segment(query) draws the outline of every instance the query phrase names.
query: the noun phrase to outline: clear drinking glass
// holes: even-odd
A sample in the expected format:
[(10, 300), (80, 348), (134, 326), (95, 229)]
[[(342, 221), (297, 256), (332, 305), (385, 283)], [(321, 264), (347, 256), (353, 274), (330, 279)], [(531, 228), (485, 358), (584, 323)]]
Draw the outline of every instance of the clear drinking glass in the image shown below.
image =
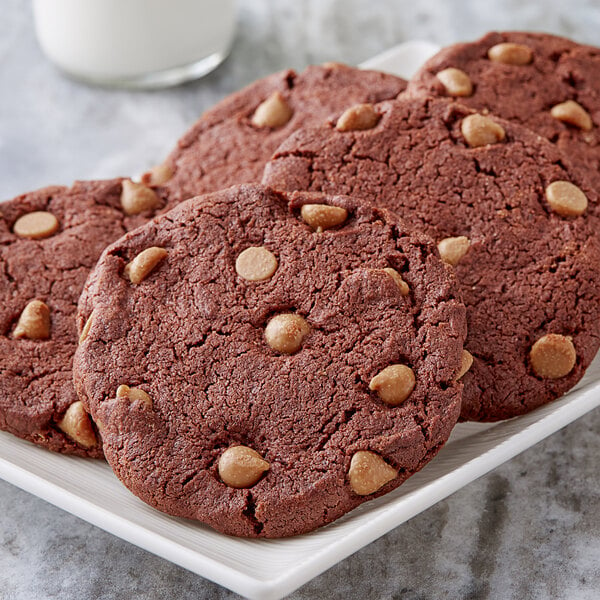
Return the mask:
[(201, 77), (216, 68), (228, 55), (234, 36), (236, 15), (235, 0), (33, 0), (35, 24), (39, 42), (46, 55), (62, 70), (74, 78), (97, 84), (123, 87), (144, 88), (162, 87)]

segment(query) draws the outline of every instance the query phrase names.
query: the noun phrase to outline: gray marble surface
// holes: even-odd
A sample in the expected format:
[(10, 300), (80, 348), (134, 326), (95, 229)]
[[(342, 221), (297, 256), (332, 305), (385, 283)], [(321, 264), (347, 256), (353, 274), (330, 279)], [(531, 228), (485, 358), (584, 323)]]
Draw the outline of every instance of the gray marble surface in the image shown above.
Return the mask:
[[(263, 75), (282, 68), (333, 59), (356, 64), (397, 43), (418, 37), (442, 44), (476, 37), (490, 29), (510, 28), (551, 31), (588, 43), (598, 42), (600, 7), (595, 1), (499, 2), (432, 0), (241, 0), (238, 33), (231, 57), (221, 68), (201, 81), (170, 90), (149, 93), (113, 91), (87, 87), (64, 78), (42, 57), (34, 38), (29, 3), (19, 0), (0, 0), (0, 199), (43, 185), (138, 172), (159, 161), (198, 114), (226, 94)], [(595, 411), (376, 541), (292, 594), (294, 600), (325, 597), (359, 599), (384, 598), (409, 600), (446, 598), (597, 599), (600, 595), (600, 475), (597, 458), (600, 453), (600, 411)], [(0, 482), (0, 598), (13, 600), (50, 599), (72, 600), (233, 598), (237, 595), (118, 539), (4, 482)]]

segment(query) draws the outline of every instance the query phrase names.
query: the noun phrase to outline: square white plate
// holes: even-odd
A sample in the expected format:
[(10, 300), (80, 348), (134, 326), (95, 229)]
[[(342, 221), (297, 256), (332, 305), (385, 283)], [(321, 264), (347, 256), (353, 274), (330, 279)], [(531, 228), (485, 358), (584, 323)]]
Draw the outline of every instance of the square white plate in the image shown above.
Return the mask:
[[(278, 540), (245, 540), (225, 536), (199, 524), (167, 516), (145, 505), (121, 485), (106, 463), (53, 454), (0, 431), (0, 477), (109, 532), (243, 595), (256, 600), (277, 600), (377, 538), (596, 407), (600, 404), (600, 358), (591, 366), (582, 382), (568, 395), (527, 415), (495, 424), (465, 423), (456, 427), (448, 443), (433, 461), (394, 492), (365, 504), (332, 524), (307, 535)], [(438, 48), (428, 42), (408, 42), (366, 62), (363, 67), (376, 68), (407, 77)]]

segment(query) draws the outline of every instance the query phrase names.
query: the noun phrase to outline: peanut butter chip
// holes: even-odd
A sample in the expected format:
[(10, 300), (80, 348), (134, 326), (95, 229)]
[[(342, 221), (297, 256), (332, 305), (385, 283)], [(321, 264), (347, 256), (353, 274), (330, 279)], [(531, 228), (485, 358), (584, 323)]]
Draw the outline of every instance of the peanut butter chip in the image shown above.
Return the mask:
[(464, 236), (460, 236), (456, 237), (452, 237), (443, 239), (437, 245), (440, 256), (443, 261), (455, 267), (465, 255), (469, 249), (470, 246), (470, 242), (468, 238)]
[(52, 213), (45, 211), (35, 211), (21, 216), (15, 223), (13, 227), (13, 232), (20, 237), (35, 239), (41, 239), (46, 238), (54, 234), (59, 229), (59, 223), (57, 219)]
[(249, 281), (263, 281), (272, 277), (278, 267), (278, 261), (274, 254), (264, 247), (249, 247), (238, 255), (235, 265), (236, 271), (240, 277)]
[(468, 145), (473, 148), (496, 143), (505, 140), (505, 130), (490, 118), (479, 114), (472, 114), (463, 119), (461, 125), (461, 132)]
[(372, 104), (359, 104), (347, 109), (339, 118), (336, 125), (336, 129), (342, 132), (358, 130), (367, 130), (373, 128), (378, 123), (380, 116), (375, 110)]
[(139, 388), (130, 388), (129, 386), (122, 384), (117, 388), (116, 395), (117, 398), (127, 398), (130, 402), (139, 401), (143, 403), (147, 408), (151, 409), (153, 404), (152, 400), (148, 394), (143, 390)]
[(395, 469), (381, 458), (378, 454), (368, 451), (358, 451), (352, 457), (348, 475), (351, 488), (357, 494), (362, 496), (372, 494), (389, 482), (396, 478), (398, 473)]
[(463, 71), (457, 68), (450, 67), (438, 72), (436, 76), (443, 85), (448, 95), (453, 96), (459, 96), (464, 97), (471, 96), (473, 91), (472, 83), (468, 75)]
[(285, 99), (280, 92), (276, 91), (258, 106), (251, 120), (253, 125), (260, 127), (278, 128), (289, 122), (293, 115), (293, 111)]
[(61, 420), (57, 424), (60, 429), (69, 437), (78, 444), (85, 448), (91, 448), (96, 446), (98, 442), (89, 417), (83, 406), (82, 401), (77, 401), (70, 405)]
[(249, 488), (258, 482), (264, 472), (269, 470), (270, 464), (262, 458), (260, 454), (251, 448), (241, 445), (228, 448), (221, 456), (218, 462), (218, 470), (220, 478), (226, 485), (236, 488)]
[(381, 399), (386, 403), (393, 406), (401, 404), (409, 397), (413, 390), (416, 382), (414, 374), (411, 368), (405, 365), (399, 364), (395, 364), (385, 368), (370, 380), (369, 388), (377, 392)]
[(92, 311), (92, 312), (88, 318), (81, 332), (79, 340), (79, 344), (83, 343), (87, 337), (91, 328), (93, 321), (94, 311)]
[(347, 210), (339, 207), (320, 204), (304, 204), (301, 209), (301, 215), (304, 221), (316, 231), (321, 232), (326, 229), (332, 228), (345, 222), (348, 216)]
[(17, 339), (25, 338), (34, 340), (41, 339), (46, 339), (50, 337), (50, 312), (49, 308), (44, 302), (37, 300), (33, 300), (27, 304), (20, 316), (12, 336)]
[(569, 182), (565, 181), (556, 181), (547, 186), (545, 193), (546, 198), (552, 210), (559, 215), (565, 217), (577, 216), (581, 215), (586, 211), (588, 203), (586, 196), (580, 188)]
[(157, 165), (142, 175), (142, 183), (151, 187), (161, 186), (171, 179), (174, 174), (174, 170), (172, 166), (166, 163), (161, 163), (163, 164)]
[(591, 130), (593, 125), (592, 120), (588, 112), (579, 104), (571, 99), (562, 103), (555, 105), (551, 110), (551, 116), (558, 120), (577, 127), (583, 130), (587, 131)]
[(160, 205), (160, 200), (154, 191), (140, 183), (135, 183), (129, 180), (124, 180), (122, 183), (121, 204), (124, 212), (128, 215), (134, 215), (148, 210), (152, 210), (156, 208)]
[(309, 333), (310, 327), (304, 318), (296, 314), (289, 313), (274, 316), (268, 323), (265, 329), (265, 337), (267, 342), (270, 347), (279, 352), (286, 354), (291, 354), (297, 351), (301, 347), (303, 340)]
[(150, 247), (140, 253), (129, 263), (125, 266), (124, 273), (130, 280), (134, 284), (138, 284), (145, 279), (168, 254), (164, 248), (158, 247)]
[(461, 358), (461, 365), (456, 377), (457, 381), (461, 379), (464, 375), (471, 367), (473, 363), (473, 356), (467, 350), (463, 350)]
[(525, 45), (513, 43), (501, 43), (491, 47), (488, 51), (488, 57), (491, 61), (501, 63), (513, 65), (526, 65), (532, 62), (533, 54), (532, 49)]
[(532, 347), (530, 353), (530, 359), (533, 369), (538, 376), (550, 379), (557, 379), (568, 375), (572, 370), (575, 365), (577, 356), (571, 337), (555, 334), (547, 334), (535, 342)]
[(383, 271), (387, 273), (393, 280), (397, 285), (399, 289), (402, 296), (408, 295), (410, 290), (408, 284), (404, 281), (399, 273), (395, 269), (391, 268), (384, 268)]

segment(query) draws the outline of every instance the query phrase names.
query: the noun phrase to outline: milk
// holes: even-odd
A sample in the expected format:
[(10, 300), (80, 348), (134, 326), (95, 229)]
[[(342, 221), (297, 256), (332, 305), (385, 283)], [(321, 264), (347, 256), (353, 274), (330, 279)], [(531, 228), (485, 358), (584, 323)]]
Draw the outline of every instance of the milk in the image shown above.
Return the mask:
[(68, 74), (97, 83), (138, 86), (156, 86), (172, 84), (203, 75), (217, 66), (227, 55), (233, 38), (235, 27), (235, 0), (34, 0), (34, 12), (37, 35), (42, 49), (51, 60)]

